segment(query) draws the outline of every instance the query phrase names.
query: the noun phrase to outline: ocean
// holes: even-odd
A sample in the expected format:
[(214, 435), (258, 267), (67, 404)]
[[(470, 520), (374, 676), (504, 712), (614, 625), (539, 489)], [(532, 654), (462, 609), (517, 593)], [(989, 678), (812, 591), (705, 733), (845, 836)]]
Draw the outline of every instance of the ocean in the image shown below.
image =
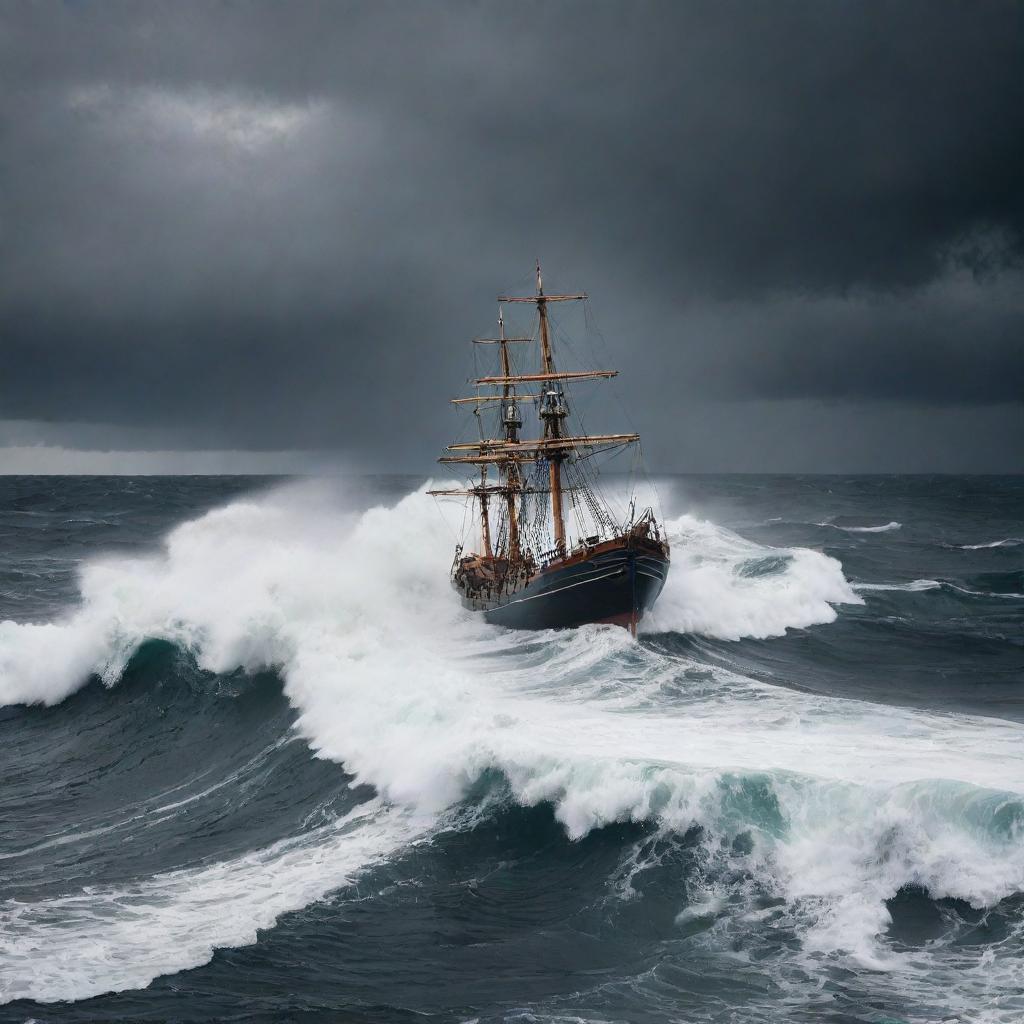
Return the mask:
[(447, 579), (461, 512), (424, 494), (421, 479), (389, 477), (318, 480), (223, 477), (0, 477), (0, 1021), (533, 1022), (843, 1022), (1021, 1022), (1024, 1012), (1024, 477), (693, 476), (654, 480), (674, 551), (668, 586), (636, 642), (615, 626), (536, 634), (503, 632), (461, 609)]

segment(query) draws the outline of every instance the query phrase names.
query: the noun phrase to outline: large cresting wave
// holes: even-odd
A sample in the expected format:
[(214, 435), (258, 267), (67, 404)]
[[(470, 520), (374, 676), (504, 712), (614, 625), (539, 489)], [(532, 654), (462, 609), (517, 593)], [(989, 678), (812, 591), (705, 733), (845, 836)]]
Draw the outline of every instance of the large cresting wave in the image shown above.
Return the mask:
[[(340, 762), (357, 781), (375, 787), (380, 803), (370, 812), (295, 843), (186, 875), (159, 876), (124, 893), (116, 888), (0, 908), (8, 939), (0, 943), (0, 981), (9, 997), (71, 998), (144, 985), (158, 975), (206, 961), (214, 946), (253, 942), (255, 929), (345, 883), (359, 867), (456, 820), (451, 815), (486, 773), (504, 778), (510, 800), (549, 804), (571, 838), (628, 819), (677, 835), (699, 828), (710, 864), (736, 871), (785, 902), (802, 951), (889, 970), (903, 969), (885, 945), (886, 901), (908, 884), (987, 907), (1024, 888), (1024, 730), (1013, 724), (962, 715), (941, 715), (804, 694), (701, 663), (608, 626), (539, 635), (503, 632), (461, 609), (447, 582), (453, 536), (435, 503), (420, 490), (391, 507), (352, 513), (330, 488), (304, 485), (229, 505), (176, 528), (149, 558), (102, 558), (83, 567), (79, 605), (60, 622), (0, 625), (0, 699), (5, 703), (58, 703), (94, 674), (115, 686), (130, 656), (146, 639), (161, 638), (189, 651), (211, 673), (276, 667), (298, 716), (296, 728), (317, 755)], [(827, 627), (844, 606), (862, 602), (837, 561), (813, 550), (765, 548), (688, 514), (668, 522), (674, 552), (670, 581), (646, 629), (656, 633), (693, 633), (724, 640), (777, 637), (794, 628)], [(285, 883), (277, 900), (253, 899), (252, 892), (273, 892), (275, 872)], [(144, 958), (134, 954), (135, 935), (145, 935)]]

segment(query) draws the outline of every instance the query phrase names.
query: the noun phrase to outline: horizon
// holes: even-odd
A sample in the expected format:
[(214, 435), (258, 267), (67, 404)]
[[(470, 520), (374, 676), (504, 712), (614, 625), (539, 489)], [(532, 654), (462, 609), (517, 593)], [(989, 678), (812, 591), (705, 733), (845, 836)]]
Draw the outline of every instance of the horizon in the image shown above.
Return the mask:
[[(42, 471), (6, 471), (0, 463), (0, 477), (13, 478), (38, 477), (130, 478), (149, 477), (163, 478), (214, 477), (233, 477), (253, 479), (389, 479), (422, 480), (426, 483), (437, 478), (439, 474), (416, 470), (325, 469), (321, 470), (240, 470), (196, 469), (173, 472), (164, 470), (123, 470), (100, 472), (85, 469)], [(817, 477), (835, 479), (871, 477), (919, 477), (980, 478), (1024, 476), (1024, 472), (978, 471), (933, 471), (929, 470), (905, 471), (854, 470), (846, 471), (776, 471), (772, 470), (702, 471), (671, 470), (653, 471), (646, 469), (639, 474), (650, 479), (698, 477)], [(637, 475), (623, 472), (606, 472), (601, 475), (609, 479), (633, 477)], [(190, 453), (170, 453), (177, 455)]]

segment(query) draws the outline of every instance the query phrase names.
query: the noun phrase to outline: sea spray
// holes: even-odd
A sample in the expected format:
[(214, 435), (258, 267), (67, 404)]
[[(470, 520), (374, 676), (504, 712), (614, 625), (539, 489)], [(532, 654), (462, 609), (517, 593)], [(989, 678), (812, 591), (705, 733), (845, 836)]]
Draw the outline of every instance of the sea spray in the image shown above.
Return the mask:
[[(291, 485), (258, 500), (238, 501), (175, 528), (151, 557), (93, 559), (80, 570), (80, 605), (58, 622), (37, 624), (0, 623), (0, 703), (56, 703), (95, 674), (113, 683), (137, 644), (148, 638), (166, 639), (196, 652), (202, 666), (212, 671), (286, 664), (297, 651), (294, 633), (315, 622), (344, 644), (371, 644), (396, 633), (403, 649), (425, 636), (480, 635), (485, 628), (461, 611), (447, 581), (453, 523), (452, 509), (416, 491), (391, 508), (378, 507), (354, 514), (327, 485)], [(834, 621), (834, 604), (861, 600), (845, 581), (839, 562), (810, 549), (769, 549), (686, 514), (667, 523), (675, 560), (667, 586), (646, 628), (696, 633), (724, 639), (781, 635), (785, 630)], [(754, 578), (742, 571), (753, 559), (781, 555), (782, 571)]]
[(687, 514), (666, 523), (673, 549), (673, 563), (668, 582), (652, 614), (644, 624), (645, 631), (672, 631), (735, 640), (745, 637), (764, 638), (783, 635), (787, 630), (832, 622), (836, 617), (835, 605), (863, 603), (844, 576), (839, 561), (807, 548), (774, 549), (753, 543), (724, 528)]

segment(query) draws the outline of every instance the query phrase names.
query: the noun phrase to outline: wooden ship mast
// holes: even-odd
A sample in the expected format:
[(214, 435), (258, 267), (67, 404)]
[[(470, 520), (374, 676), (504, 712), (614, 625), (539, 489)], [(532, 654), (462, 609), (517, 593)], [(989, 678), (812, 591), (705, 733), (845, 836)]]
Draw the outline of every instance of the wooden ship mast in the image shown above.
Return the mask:
[[(441, 464), (479, 466), (480, 479), (465, 489), (431, 490), (430, 494), (472, 497), (479, 506), (481, 555), (504, 576), (531, 572), (539, 559), (547, 561), (566, 556), (569, 550), (564, 502), (568, 492), (576, 509), (585, 510), (598, 531), (608, 536), (626, 527), (617, 523), (593, 492), (593, 483), (579, 466), (593, 454), (638, 442), (638, 433), (576, 435), (566, 432), (567, 407), (564, 382), (613, 378), (617, 370), (558, 371), (554, 362), (548, 313), (548, 304), (586, 300), (586, 294), (544, 294), (540, 263), (536, 264), (536, 295), (499, 297), (499, 303), (535, 303), (539, 321), (539, 337), (506, 337), (503, 310), (499, 304), (498, 337), (473, 339), (475, 344), (498, 346), (500, 375), (477, 377), (471, 382), (479, 387), (496, 388), (498, 393), (455, 398), (453, 404), (472, 404), (483, 434), (480, 406), (499, 401), (500, 436), (449, 445)], [(509, 346), (537, 341), (540, 346), (540, 373), (514, 373)], [(523, 401), (537, 403), (542, 429), (538, 439), (523, 439), (520, 406)], [(544, 522), (549, 521), (553, 548), (535, 552), (544, 533)], [(498, 505), (501, 523), (496, 533), (492, 520), (492, 498)], [(539, 384), (539, 393), (519, 395), (518, 386)], [(497, 483), (487, 479), (490, 467), (497, 469)], [(567, 485), (565, 478), (568, 469), (573, 478)]]

